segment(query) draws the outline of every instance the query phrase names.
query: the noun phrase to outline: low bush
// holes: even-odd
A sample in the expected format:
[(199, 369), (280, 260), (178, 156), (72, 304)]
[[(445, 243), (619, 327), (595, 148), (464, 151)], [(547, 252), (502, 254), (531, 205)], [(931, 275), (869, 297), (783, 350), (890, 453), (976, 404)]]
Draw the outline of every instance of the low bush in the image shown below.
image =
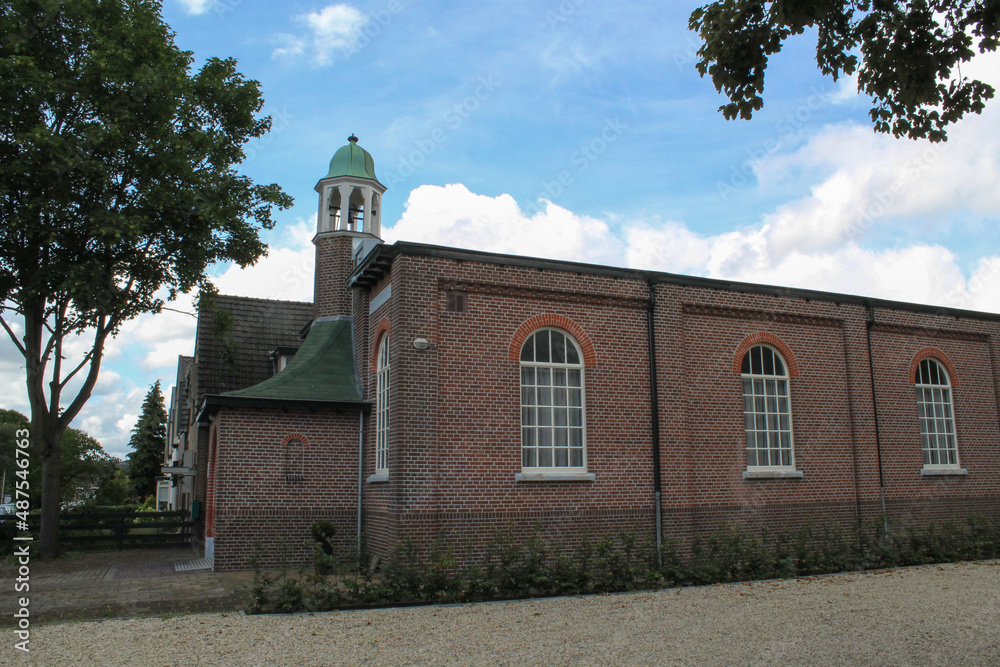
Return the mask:
[[(586, 536), (574, 550), (557, 543), (551, 550), (540, 536), (539, 526), (523, 543), (515, 540), (509, 531), (498, 532), (479, 557), (472, 557), (472, 545), (465, 544), (465, 557), (458, 560), (453, 536), (439, 535), (423, 553), (409, 539), (398, 542), (380, 562), (377, 569), (365, 565), (367, 558), (337, 551), (323, 521), (313, 525), (315, 567), (266, 571), (262, 568), (266, 548), (258, 542), (250, 561), (252, 572), (251, 613), (331, 610), (336, 608), (416, 603), (463, 602), (532, 597), (601, 593), (760, 579), (781, 578), (837, 572), (1000, 557), (1000, 524), (975, 515), (963, 523), (928, 524), (924, 529), (893, 525), (888, 532), (881, 521), (869, 526), (825, 526), (818, 530), (808, 524), (793, 532), (753, 534), (737, 526), (725, 525), (718, 531), (694, 540), (689, 557), (682, 559), (675, 543), (669, 541), (659, 548), (628, 533), (594, 539)], [(282, 541), (278, 546), (278, 562), (287, 562), (287, 546)]]

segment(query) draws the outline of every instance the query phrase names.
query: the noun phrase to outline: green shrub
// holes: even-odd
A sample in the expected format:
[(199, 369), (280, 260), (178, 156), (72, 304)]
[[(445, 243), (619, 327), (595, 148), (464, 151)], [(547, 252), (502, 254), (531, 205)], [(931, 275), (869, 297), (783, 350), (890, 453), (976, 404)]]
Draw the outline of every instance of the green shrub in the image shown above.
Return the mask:
[(964, 524), (929, 524), (923, 528), (891, 526), (888, 532), (881, 520), (847, 529), (832, 524), (817, 530), (808, 524), (793, 532), (753, 534), (741, 527), (724, 524), (717, 533), (694, 537), (690, 559), (681, 559), (676, 542), (667, 540), (660, 548), (629, 533), (592, 539), (586, 535), (572, 551), (559, 542), (552, 551), (541, 536), (540, 525), (522, 543), (516, 540), (511, 529), (498, 532), (477, 558), (472, 544), (465, 543), (465, 559), (456, 558), (456, 545), (441, 533), (421, 552), (409, 539), (394, 545), (375, 572), (359, 564), (367, 561), (365, 548), (361, 558), (332, 549), (332, 526), (318, 521), (312, 529), (316, 562), (311, 574), (302, 569), (291, 575), (286, 567), (275, 573), (263, 571), (265, 548), (257, 541), (250, 562), (253, 572), (250, 612), (325, 610), (348, 606), (385, 605), (407, 602), (446, 602), (622, 591), (687, 584), (701, 584), (837, 572), (973, 558), (1000, 557), (1000, 525), (983, 517), (969, 517)]

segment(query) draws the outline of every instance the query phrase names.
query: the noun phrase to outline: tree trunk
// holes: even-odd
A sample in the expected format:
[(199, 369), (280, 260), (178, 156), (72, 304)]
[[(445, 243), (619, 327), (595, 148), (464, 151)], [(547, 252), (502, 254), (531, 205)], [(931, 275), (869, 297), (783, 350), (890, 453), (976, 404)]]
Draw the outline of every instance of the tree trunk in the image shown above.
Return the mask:
[(57, 558), (60, 550), (59, 529), (59, 519), (61, 508), (61, 430), (58, 434), (42, 431), (37, 435), (42, 441), (36, 451), (46, 452), (42, 458), (41, 530), (39, 540), (39, 554), (41, 559), (46, 560)]

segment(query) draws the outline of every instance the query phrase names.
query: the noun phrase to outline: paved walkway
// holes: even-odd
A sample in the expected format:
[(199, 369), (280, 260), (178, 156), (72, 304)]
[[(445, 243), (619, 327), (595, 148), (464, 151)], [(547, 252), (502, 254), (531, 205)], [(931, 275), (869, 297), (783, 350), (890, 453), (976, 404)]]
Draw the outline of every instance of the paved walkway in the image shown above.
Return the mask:
[(4, 558), (0, 567), (0, 579), (4, 582), (0, 596), (0, 625), (11, 625), (20, 597), (29, 597), (32, 617), (40, 621), (107, 618), (123, 616), (158, 615), (213, 611), (235, 611), (246, 608), (252, 573), (216, 573), (209, 569), (177, 570), (177, 564), (197, 566), (202, 555), (189, 548), (172, 548), (93, 552), (74, 554), (49, 562), (31, 559), (28, 592), (15, 592), (18, 567), (10, 557)]

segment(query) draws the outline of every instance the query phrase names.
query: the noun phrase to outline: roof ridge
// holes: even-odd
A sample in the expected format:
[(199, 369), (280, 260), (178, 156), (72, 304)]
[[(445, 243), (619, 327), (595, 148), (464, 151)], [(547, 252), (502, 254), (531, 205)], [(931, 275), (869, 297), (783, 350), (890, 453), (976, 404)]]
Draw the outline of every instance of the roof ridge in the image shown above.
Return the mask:
[(244, 301), (250, 301), (272, 303), (276, 303), (302, 305), (307, 305), (311, 306), (315, 303), (311, 301), (303, 301), (280, 299), (271, 299), (259, 297), (250, 297), (237, 295), (215, 294), (210, 297), (210, 299), (224, 299)]

